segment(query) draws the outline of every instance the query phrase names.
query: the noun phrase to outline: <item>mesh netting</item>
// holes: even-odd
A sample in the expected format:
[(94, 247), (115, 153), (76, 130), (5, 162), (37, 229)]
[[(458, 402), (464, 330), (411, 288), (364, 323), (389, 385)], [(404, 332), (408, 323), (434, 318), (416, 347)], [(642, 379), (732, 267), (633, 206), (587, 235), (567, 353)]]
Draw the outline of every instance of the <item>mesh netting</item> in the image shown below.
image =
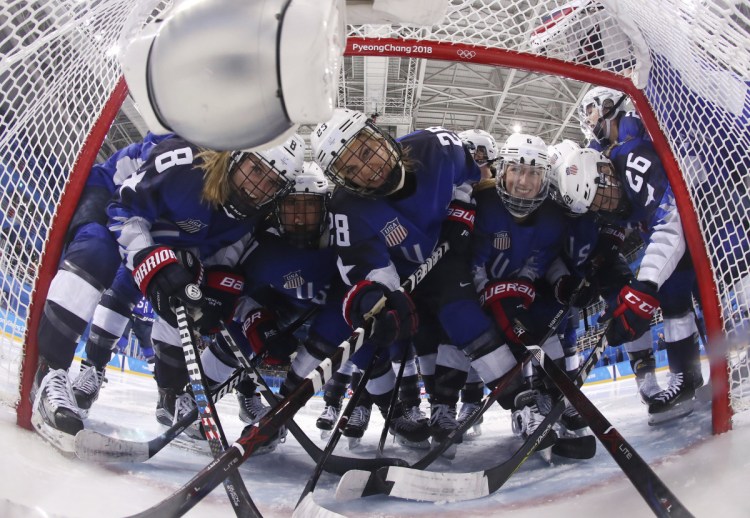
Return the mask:
[[(453, 0), (446, 18), (434, 27), (384, 26), (349, 26), (350, 36), (377, 42), (377, 38), (450, 43), (548, 56), (628, 78), (645, 93), (684, 176), (710, 262), (714, 284), (719, 294), (724, 330), (731, 343), (729, 376), (736, 410), (747, 405), (746, 327), (748, 322), (748, 217), (748, 151), (750, 147), (748, 80), (750, 76), (750, 2), (723, 1), (705, 2), (677, 0), (616, 0), (562, 2)], [(0, 195), (3, 234), (0, 270), (3, 286), (1, 315), (4, 325), (1, 364), (3, 370), (2, 395), (6, 401), (17, 397), (22, 338), (36, 273), (54, 213), (72, 169), (120, 76), (116, 55), (119, 36), (140, 26), (160, 4), (150, 0), (137, 3), (121, 0), (60, 0), (41, 3), (16, 1), (0, 6), (0, 79), (4, 96), (0, 100), (0, 172), (5, 187)], [(409, 56), (414, 47), (389, 44), (386, 54)], [(475, 54), (462, 48), (457, 59), (471, 61)], [(421, 57), (429, 57), (429, 51), (420, 47)]]

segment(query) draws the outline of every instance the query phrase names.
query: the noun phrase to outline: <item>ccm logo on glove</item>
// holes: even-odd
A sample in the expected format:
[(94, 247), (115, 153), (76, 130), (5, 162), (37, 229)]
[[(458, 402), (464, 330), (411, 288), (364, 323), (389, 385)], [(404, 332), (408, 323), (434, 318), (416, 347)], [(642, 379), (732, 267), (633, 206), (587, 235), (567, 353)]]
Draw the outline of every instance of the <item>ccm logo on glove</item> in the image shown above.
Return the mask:
[(632, 291), (628, 291), (623, 297), (625, 303), (629, 305), (631, 310), (641, 314), (642, 317), (652, 317), (658, 307), (649, 303)]

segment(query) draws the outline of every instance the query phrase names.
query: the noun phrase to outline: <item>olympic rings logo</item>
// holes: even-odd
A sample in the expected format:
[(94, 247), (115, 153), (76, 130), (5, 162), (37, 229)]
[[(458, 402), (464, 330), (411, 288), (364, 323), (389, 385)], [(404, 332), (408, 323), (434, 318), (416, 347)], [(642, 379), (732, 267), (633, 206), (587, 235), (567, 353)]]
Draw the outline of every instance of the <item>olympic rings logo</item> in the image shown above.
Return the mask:
[(472, 59), (476, 56), (476, 52), (467, 50), (459, 49), (461, 50), (457, 50), (457, 53), (459, 57), (466, 59)]

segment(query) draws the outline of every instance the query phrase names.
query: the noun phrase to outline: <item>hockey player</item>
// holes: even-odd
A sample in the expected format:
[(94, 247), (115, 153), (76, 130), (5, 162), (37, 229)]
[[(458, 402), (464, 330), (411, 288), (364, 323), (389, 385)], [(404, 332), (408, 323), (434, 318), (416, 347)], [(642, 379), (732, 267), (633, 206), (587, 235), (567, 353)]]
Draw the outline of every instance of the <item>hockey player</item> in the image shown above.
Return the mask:
[(482, 179), (490, 178), (494, 177), (493, 164), (497, 157), (497, 145), (496, 141), (492, 135), (485, 131), (480, 129), (474, 129), (461, 132), (458, 135), (461, 140), (469, 149), (475, 161), (480, 168)]
[(173, 308), (174, 301), (182, 302), (193, 316), (197, 330), (205, 334), (215, 332), (219, 321), (230, 318), (243, 287), (243, 275), (235, 270), (242, 251), (250, 240), (257, 222), (271, 211), (274, 201), (290, 190), (292, 172), (301, 167), (305, 144), (296, 134), (280, 146), (261, 152), (219, 152), (204, 150), (180, 138), (174, 138), (156, 147), (140, 172), (123, 184), (117, 196), (109, 206), (110, 228), (116, 235), (136, 284), (141, 292), (148, 297), (157, 315), (152, 332), (152, 339), (160, 360), (155, 371), (159, 393), (158, 409), (174, 409), (173, 422), (196, 406), (192, 396), (185, 391), (188, 377)]
[(559, 176), (559, 190), (572, 211), (577, 213), (594, 212), (604, 219), (639, 229), (646, 244), (645, 252), (637, 277), (621, 289), (616, 304), (609, 307), (605, 316), (613, 318), (607, 336), (609, 343), (621, 343), (636, 340), (649, 330), (652, 316), (660, 305), (665, 321), (664, 328), (669, 359), (670, 378), (668, 387), (653, 397), (649, 407), (649, 423), (653, 424), (692, 413), (694, 392), (702, 383), (696, 327), (692, 312), (692, 293), (695, 277), (686, 248), (682, 227), (672, 192), (660, 162), (649, 142), (636, 130), (610, 151), (612, 162), (597, 151), (589, 149), (575, 152), (566, 159), (563, 169), (577, 172)]
[(92, 168), (67, 233), (69, 240), (58, 271), (51, 283), (37, 334), (40, 360), (31, 394), (32, 404), (32, 424), (40, 434), (61, 449), (72, 452), (72, 437), (83, 428), (81, 411), (73, 394), (74, 389), (90, 384), (93, 375), (98, 394), (104, 374), (104, 367), (110, 359), (111, 350), (99, 358), (91, 357), (84, 361), (75, 384), (71, 385), (68, 375), (78, 341), (90, 320), (103, 291), (111, 285), (121, 260), (115, 239), (106, 227), (106, 206), (118, 186), (138, 170), (158, 143), (169, 135), (157, 136), (149, 133), (142, 142), (133, 144), (117, 152), (105, 162)]
[[(534, 283), (543, 277), (547, 269), (559, 253), (565, 222), (559, 209), (551, 202), (546, 202), (549, 184), (549, 171), (546, 146), (541, 138), (531, 135), (515, 134), (510, 136), (501, 148), (498, 175), (495, 182), (486, 181), (476, 187), (474, 192), (477, 208), (474, 254), (475, 282), (485, 309), (492, 317), (503, 345), (492, 358), (496, 371), (502, 373), (509, 371), (516, 362), (511, 348), (522, 343), (538, 343), (545, 328), (533, 323), (549, 321), (553, 313), (535, 301)], [(550, 408), (552, 392), (539, 375), (532, 372), (527, 387), (518, 378), (500, 396), (498, 401), (504, 408), (513, 410), (513, 431), (524, 439), (534, 432)], [(563, 360), (562, 348), (555, 334), (542, 345), (552, 360)], [(553, 445), (557, 435), (550, 432), (537, 449), (541, 451)], [(513, 328), (516, 321), (527, 329), (527, 338), (521, 339)], [(474, 366), (481, 365), (471, 356)]]
[[(470, 201), (471, 184), (479, 180), (479, 169), (456, 134), (439, 127), (417, 131), (395, 141), (357, 111), (337, 110), (333, 118), (317, 127), (312, 136), (313, 156), (328, 177), (339, 186), (332, 199), (332, 228), (339, 258), (339, 270), (344, 282), (351, 287), (344, 301), (344, 313), (354, 328), (364, 324), (364, 316), (383, 295), (387, 300), (386, 307), (375, 317), (371, 341), (385, 347), (396, 341), (391, 357), (401, 357), (402, 348), (413, 338), (423, 369), (423, 356), (437, 353), (433, 348), (440, 343), (465, 347), (475, 342), (489, 340), (492, 324), (478, 306), (472, 285), (466, 253), (473, 224), (474, 211)], [(455, 401), (441, 401), (438, 391), (444, 382), (443, 373), (453, 375), (438, 360), (432, 388), (424, 369), (422, 374), (431, 396), (431, 431), (434, 438), (440, 438), (456, 427)], [(452, 251), (441, 260), (411, 295), (399, 290), (400, 278), (408, 275), (429, 256), (440, 239), (449, 239)], [(393, 386), (392, 382), (378, 386), (380, 374), (393, 378), (390, 362), (384, 362), (368, 384), (369, 391), (381, 410), (388, 402), (386, 395)], [(464, 356), (451, 345), (453, 353), (447, 354), (465, 363)], [(361, 353), (354, 359), (362, 367), (368, 358)], [(454, 397), (465, 381), (460, 379), (449, 382), (458, 384)], [(418, 331), (434, 335), (426, 339), (414, 334)], [(417, 327), (417, 313), (422, 325)]]

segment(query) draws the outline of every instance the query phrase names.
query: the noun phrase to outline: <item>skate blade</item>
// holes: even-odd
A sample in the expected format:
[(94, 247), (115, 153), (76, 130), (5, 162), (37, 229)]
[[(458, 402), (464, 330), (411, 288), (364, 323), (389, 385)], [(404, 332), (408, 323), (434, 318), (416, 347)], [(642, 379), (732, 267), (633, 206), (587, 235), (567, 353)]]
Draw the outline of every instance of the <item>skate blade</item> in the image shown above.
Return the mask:
[(464, 433), (463, 440), (471, 441), (476, 439), (482, 435), (481, 425), (474, 425), (471, 429)]
[[(449, 446), (441, 455), (442, 458), (452, 461), (455, 457), (457, 452), (457, 444), (454, 443)], [(432, 447), (436, 448), (440, 445), (440, 441), (438, 441), (433, 438)]]
[(648, 424), (652, 426), (683, 417), (684, 417), (692, 413), (694, 409), (694, 400), (689, 400), (678, 403), (668, 410), (657, 413), (649, 413)]
[(361, 443), (361, 438), (349, 437), (348, 438), (348, 444), (349, 450), (354, 450), (360, 447)]
[(320, 432), (320, 436), (321, 440), (328, 440), (331, 435), (332, 435), (332, 431), (330, 430), (321, 430)]
[(536, 453), (548, 464), (552, 465), (552, 448), (551, 446), (541, 450), (537, 450)]
[(56, 429), (45, 422), (43, 418), (34, 411), (31, 418), (32, 425), (37, 432), (39, 436), (59, 451), (65, 456), (69, 458), (75, 458), (75, 436), (66, 433)]

